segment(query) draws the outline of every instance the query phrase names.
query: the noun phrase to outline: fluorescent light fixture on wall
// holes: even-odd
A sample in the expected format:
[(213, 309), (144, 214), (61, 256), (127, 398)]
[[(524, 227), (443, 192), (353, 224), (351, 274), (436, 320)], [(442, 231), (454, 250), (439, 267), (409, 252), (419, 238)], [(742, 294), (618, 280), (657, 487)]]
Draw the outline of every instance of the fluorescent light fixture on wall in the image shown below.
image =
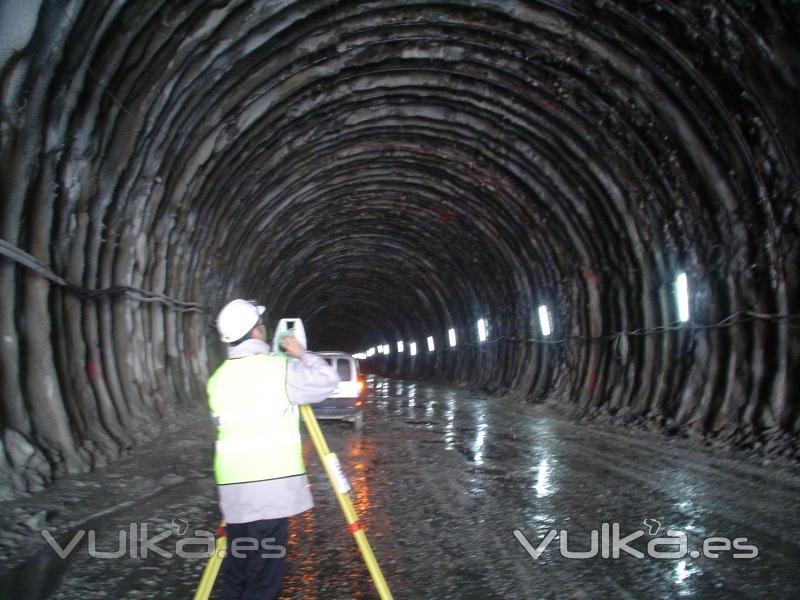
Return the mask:
[(448, 330), (448, 335), (449, 343), (450, 347), (455, 347), (456, 345), (456, 337), (455, 330), (452, 328)]
[(685, 322), (689, 320), (689, 302), (688, 279), (685, 272), (681, 272), (677, 277), (675, 281), (675, 288), (679, 317), (680, 321)]
[(428, 351), (432, 351), (435, 349), (434, 340), (433, 336), (428, 336), (427, 339), (427, 343)]
[(478, 337), (479, 341), (484, 342), (487, 338), (487, 324), (485, 319), (479, 319), (477, 322)]
[(402, 341), (398, 341), (397, 344), (397, 352), (401, 353), (404, 352), (404, 342)]
[(549, 336), (552, 331), (550, 319), (548, 310), (545, 305), (541, 305), (538, 309), (539, 320), (540, 324), (541, 331), (543, 336)]
[(409, 345), (409, 352), (411, 356), (412, 356), (416, 355), (417, 351), (417, 346), (416, 342), (411, 342)]

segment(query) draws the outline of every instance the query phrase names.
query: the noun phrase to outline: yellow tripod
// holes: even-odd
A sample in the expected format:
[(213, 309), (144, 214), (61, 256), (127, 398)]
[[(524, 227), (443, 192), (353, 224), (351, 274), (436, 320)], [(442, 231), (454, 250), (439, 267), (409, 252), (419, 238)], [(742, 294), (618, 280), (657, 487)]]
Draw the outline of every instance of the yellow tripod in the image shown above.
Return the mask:
[[(194, 596), (194, 600), (208, 600), (212, 590), (221, 565), (222, 560), (226, 551), (227, 539), (224, 533), (216, 537), (216, 546), (204, 569), (200, 582)], [(222, 522), (218, 531), (224, 531), (224, 522)]]
[[(389, 600), (393, 598), (370, 546), (348, 494), (350, 487), (336, 455), (330, 451), (310, 405), (300, 405), (300, 412), (331, 484), (348, 525), (348, 529), (352, 534), (363, 557), (381, 600)], [(216, 547), (203, 572), (194, 600), (207, 600), (212, 590), (225, 552), (227, 540), (224, 534), (217, 537)]]
[(312, 409), (310, 405), (300, 405), (300, 411), (318, 454), (327, 474), (348, 525), (348, 529), (352, 534), (363, 557), (381, 600), (392, 600), (392, 596), (368, 541), (348, 494), (350, 487), (336, 455), (330, 451)]

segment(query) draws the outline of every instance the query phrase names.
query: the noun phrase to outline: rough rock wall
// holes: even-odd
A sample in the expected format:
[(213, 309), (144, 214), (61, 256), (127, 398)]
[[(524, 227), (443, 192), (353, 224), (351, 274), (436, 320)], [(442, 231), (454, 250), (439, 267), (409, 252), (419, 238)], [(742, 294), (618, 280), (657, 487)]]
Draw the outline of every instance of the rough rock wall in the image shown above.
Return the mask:
[[(799, 430), (796, 323), (785, 317), (797, 313), (800, 148), (798, 10), (795, 2), (544, 1), (372, 2), (314, 0), (276, 2), (9, 0), (0, 5), (2, 112), (0, 151), (0, 236), (73, 285), (67, 288), (7, 258), (0, 258), (1, 471), (16, 488), (40, 485), (61, 471), (87, 469), (157, 429), (159, 419), (186, 404), (202, 402), (210, 317), (232, 294), (260, 298), (274, 316), (303, 316), (314, 346), (359, 351), (378, 343), (417, 340), (421, 352), (374, 357), (370, 368), (392, 375), (462, 381), (578, 408), (579, 412), (612, 414), (752, 445), (761, 437), (795, 439)], [(721, 324), (711, 328), (668, 327), (676, 321), (672, 283), (680, 270), (690, 277), (692, 324)], [(205, 316), (128, 292), (132, 288), (207, 307)], [(536, 306), (549, 305), (555, 330), (548, 340), (537, 340)], [(486, 344), (476, 340), (475, 321), (483, 316), (491, 326)], [(448, 327), (456, 328), (461, 345), (449, 352), (442, 348)], [(424, 352), (425, 336), (436, 335), (439, 351)]]

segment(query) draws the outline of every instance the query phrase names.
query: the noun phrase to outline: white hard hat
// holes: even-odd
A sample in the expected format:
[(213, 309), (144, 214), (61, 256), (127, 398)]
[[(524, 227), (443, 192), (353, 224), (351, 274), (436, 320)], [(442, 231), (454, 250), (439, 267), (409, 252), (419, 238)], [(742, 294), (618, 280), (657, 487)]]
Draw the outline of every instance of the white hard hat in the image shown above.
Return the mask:
[(228, 343), (234, 342), (244, 337), (258, 322), (260, 315), (265, 311), (265, 307), (257, 304), (255, 301), (250, 300), (236, 299), (227, 304), (220, 312), (217, 318), (217, 328), (222, 341)]

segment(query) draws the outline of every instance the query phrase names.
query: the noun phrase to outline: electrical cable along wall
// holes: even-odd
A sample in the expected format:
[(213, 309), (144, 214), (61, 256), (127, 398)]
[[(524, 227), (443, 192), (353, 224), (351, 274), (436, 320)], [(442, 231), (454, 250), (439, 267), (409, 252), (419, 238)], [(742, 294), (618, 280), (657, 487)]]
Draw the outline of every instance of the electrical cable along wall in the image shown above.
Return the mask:
[[(204, 403), (203, 383), (218, 351), (209, 320), (230, 297), (260, 298), (272, 320), (291, 314), (304, 318), (312, 347), (360, 352), (377, 344), (391, 344), (391, 353), (370, 358), (370, 367), (390, 375), (468, 383), (578, 410), (700, 435), (742, 447), (766, 444), (768, 452), (793, 456), (798, 432), (798, 269), (800, 249), (798, 10), (795, 2), (492, 1), (370, 2), (319, 0), (272, 2), (10, 0), (0, 5), (2, 110), (0, 128), (0, 384), (3, 493), (42, 486), (60, 472), (87, 469), (158, 430), (159, 421), (185, 406)], [(691, 319), (678, 329), (673, 284), (680, 272), (688, 278)], [(557, 344), (538, 342), (537, 307), (547, 306)], [(418, 343), (417, 356), (396, 352), (396, 340)], [(488, 322), (487, 340), (477, 340), (476, 321)], [(454, 327), (459, 344), (449, 349), (445, 332)], [(436, 350), (427, 352), (426, 337), (435, 336)]]

